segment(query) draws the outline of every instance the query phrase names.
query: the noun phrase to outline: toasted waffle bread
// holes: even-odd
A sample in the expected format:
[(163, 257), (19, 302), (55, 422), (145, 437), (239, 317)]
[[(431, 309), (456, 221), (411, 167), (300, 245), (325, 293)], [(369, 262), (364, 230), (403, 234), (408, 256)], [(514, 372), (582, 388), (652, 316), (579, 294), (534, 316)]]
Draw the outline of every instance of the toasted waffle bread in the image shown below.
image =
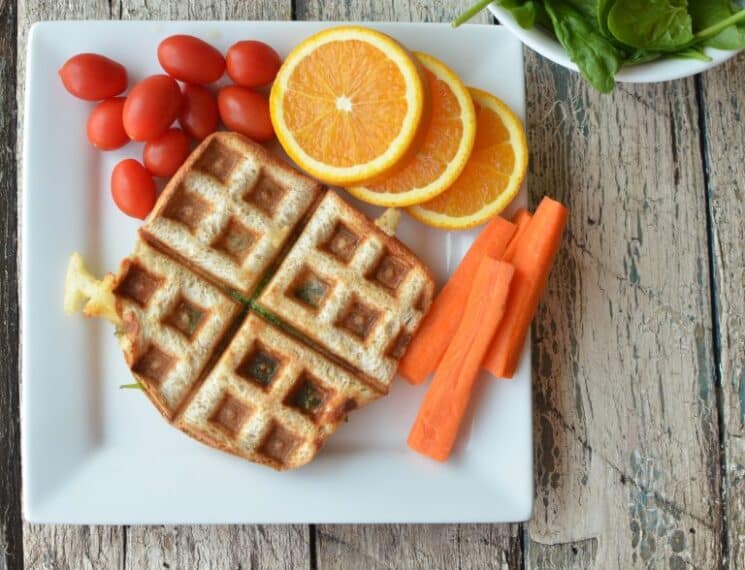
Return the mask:
[(215, 133), (203, 141), (168, 184), (140, 232), (143, 237), (194, 270), (249, 297), (264, 273), (279, 254), (297, 225), (316, 200), (321, 190), (319, 185), (273, 156), (261, 146), (235, 133)]
[(258, 299), (259, 304), (334, 355), (364, 374), (378, 390), (386, 393), (394, 377), (398, 361), (432, 301), (435, 282), (426, 267), (396, 238), (386, 235), (361, 213), (330, 191), (322, 198), (299, 237)]
[(175, 423), (179, 428), (209, 445), (280, 470), (298, 467), (312, 460), (321, 445), (351, 410), (364, 405), (380, 396), (351, 373), (252, 313), (247, 317), (217, 364), (197, 390)]
[[(265, 149), (235, 134), (217, 133), (203, 142), (169, 183), (141, 231), (134, 253), (123, 261), (113, 286), (116, 319), (121, 322), (120, 340), (128, 366), (157, 408), (172, 424), (205, 444), (280, 470), (298, 467), (310, 461), (350, 410), (361, 407), (387, 393), (399, 360), (432, 300), (434, 283), (426, 267), (403, 245), (337, 196), (270, 156)], [(243, 308), (223, 290), (231, 289), (249, 297), (273, 272), (277, 271), (250, 305), (248, 317), (240, 324)], [(89, 286), (81, 294), (99, 291)]]
[(138, 239), (133, 255), (123, 260), (113, 288), (118, 313), (122, 324), (118, 335), (129, 367), (155, 405), (168, 420), (173, 419), (198, 382), (241, 310), (241, 306), (217, 288)]

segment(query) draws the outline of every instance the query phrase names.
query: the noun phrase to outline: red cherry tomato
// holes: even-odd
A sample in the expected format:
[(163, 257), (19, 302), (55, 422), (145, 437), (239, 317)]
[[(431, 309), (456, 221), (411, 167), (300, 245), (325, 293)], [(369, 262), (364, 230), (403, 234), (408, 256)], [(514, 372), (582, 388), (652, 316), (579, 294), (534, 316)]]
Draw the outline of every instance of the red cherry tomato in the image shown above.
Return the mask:
[(162, 135), (170, 126), (176, 118), (180, 109), (181, 92), (177, 83), (173, 78), (165, 75), (155, 75), (146, 78), (137, 84), (132, 90), (126, 100), (123, 111), (123, 123), (125, 130), (131, 139), (138, 141), (152, 140)]
[(200, 141), (216, 130), (219, 118), (217, 104), (215, 97), (208, 89), (202, 86), (185, 84), (182, 88), (182, 102), (179, 120), (181, 126), (186, 133), (195, 140)]
[(93, 146), (101, 150), (113, 150), (122, 147), (130, 140), (124, 129), (122, 118), (125, 98), (120, 97), (106, 99), (94, 107), (87, 122), (86, 128), (88, 139)]
[(268, 101), (264, 96), (248, 88), (237, 86), (228, 86), (221, 89), (218, 93), (218, 107), (220, 116), (224, 124), (231, 130), (242, 134), (256, 141), (261, 142), (271, 140), (275, 134), (271, 121)]
[(158, 47), (158, 60), (165, 71), (171, 76), (184, 82), (196, 84), (207, 84), (218, 80), (223, 74), (225, 70), (225, 60), (220, 52), (209, 44), (198, 38), (188, 35), (173, 35), (162, 41)]
[(68, 60), (58, 72), (65, 88), (73, 95), (84, 100), (95, 101), (113, 97), (123, 92), (127, 86), (127, 71), (122, 65), (115, 61), (101, 55), (90, 53), (83, 53), (74, 56)]
[(281, 58), (274, 49), (265, 43), (257, 41), (240, 41), (230, 47), (226, 56), (226, 62), (228, 75), (236, 84), (246, 87), (260, 87), (273, 81), (281, 65)]
[(113, 170), (111, 177), (111, 186), (112, 196), (119, 209), (126, 214), (133, 217), (144, 219), (153, 208), (156, 198), (156, 187), (152, 177), (141, 163), (133, 159), (125, 159), (118, 163)]
[(160, 137), (145, 144), (143, 152), (143, 161), (146, 168), (149, 172), (156, 176), (165, 177), (169, 177), (173, 175), (183, 163), (189, 155), (191, 150), (188, 138), (180, 129), (172, 128)]

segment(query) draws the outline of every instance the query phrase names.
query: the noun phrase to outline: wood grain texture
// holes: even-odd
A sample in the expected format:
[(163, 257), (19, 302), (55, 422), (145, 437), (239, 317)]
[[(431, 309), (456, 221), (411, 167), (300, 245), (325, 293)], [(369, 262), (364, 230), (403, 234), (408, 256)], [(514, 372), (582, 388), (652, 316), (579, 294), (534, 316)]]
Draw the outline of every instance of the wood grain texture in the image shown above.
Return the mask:
[(722, 442), (724, 453), (726, 510), (724, 515), (729, 529), (726, 536), (727, 556), (730, 568), (745, 568), (745, 221), (745, 111), (745, 103), (741, 86), (745, 84), (745, 53), (727, 64), (700, 77), (706, 137), (706, 154), (708, 201), (710, 220), (710, 246), (714, 280), (714, 302), (717, 309), (716, 346), (719, 359), (718, 377), (721, 384), (722, 412)]
[[(294, 19), (299, 20), (377, 21), (426, 22), (450, 22), (465, 9), (474, 3), (469, 0), (447, 0), (443, 1), (421, 0), (353, 0), (295, 0)], [(471, 23), (487, 23), (491, 20), (486, 9), (472, 19)]]
[(112, 0), (112, 11), (118, 19), (143, 20), (227, 20), (235, 19), (246, 20), (289, 20), (292, 16), (292, 5), (290, 0), (244, 0), (240, 1), (226, 0), (192, 0), (180, 1), (158, 0)]
[(0, 202), (3, 206), (0, 210), (0, 357), (4, 365), (0, 368), (0, 570), (19, 567), (22, 562), (22, 531), (20, 498), (21, 482), (20, 455), (20, 429), (17, 411), (19, 402), (18, 365), (18, 315), (16, 237), (17, 228), (16, 155), (15, 129), (16, 117), (16, 96), (15, 71), (17, 56), (15, 23), (16, 17), (16, 6), (14, 2), (0, 0)]
[[(318, 568), (324, 569), (411, 568), (434, 569), (499, 567), (504, 568), (516, 568), (522, 565), (521, 525), (321, 525), (316, 528), (315, 544)], [(295, 0), (295, 18), (299, 20), (384, 21), (415, 21), (448, 22), (469, 5), (469, 1), (451, 1), (435, 2), (395, 0), (391, 2), (365, 1), (351, 2), (340, 0)], [(473, 22), (489, 22), (485, 12), (476, 17)]]
[(528, 568), (718, 567), (721, 562), (720, 480), (716, 394), (712, 345), (704, 184), (694, 79), (655, 85), (619, 85), (610, 97), (593, 92), (580, 78), (527, 51), (528, 138), (532, 154), (528, 185), (533, 205), (546, 193), (568, 205), (570, 214), (566, 235), (534, 326), (533, 342), (536, 455), (536, 506), (525, 553)]
[(307, 568), (309, 564), (309, 527), (300, 525), (286, 526), (234, 526), (139, 526), (127, 528), (127, 544), (125, 568), (132, 570), (159, 570), (164, 568), (181, 569), (221, 569)]
[(324, 570), (363, 570), (384, 568), (413, 570), (456, 569), (480, 570), (486, 568), (513, 569), (522, 568), (521, 525), (319, 525), (316, 530), (316, 548), (318, 568)]
[(123, 531), (121, 527), (56, 525), (27, 525), (24, 529), (24, 556), (26, 568), (43, 570), (122, 569), (124, 565), (125, 550), (123, 540)]

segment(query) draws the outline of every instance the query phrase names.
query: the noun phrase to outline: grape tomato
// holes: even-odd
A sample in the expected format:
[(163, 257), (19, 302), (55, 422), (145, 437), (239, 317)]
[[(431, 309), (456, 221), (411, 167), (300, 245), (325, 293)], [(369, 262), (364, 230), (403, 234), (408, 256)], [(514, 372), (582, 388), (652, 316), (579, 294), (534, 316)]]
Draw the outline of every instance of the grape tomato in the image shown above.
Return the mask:
[(216, 98), (210, 90), (202, 86), (185, 84), (182, 88), (182, 101), (179, 122), (183, 130), (192, 138), (198, 141), (202, 140), (217, 129), (219, 117)]
[(111, 177), (111, 190), (113, 199), (121, 211), (132, 217), (143, 219), (147, 216), (154, 206), (156, 198), (156, 187), (153, 178), (141, 163), (133, 159), (125, 159), (118, 163), (113, 169)]
[(246, 87), (258, 87), (266, 85), (273, 81), (281, 65), (281, 58), (272, 47), (262, 42), (248, 40), (235, 43), (229, 49), (226, 56), (226, 66), (229, 77), (238, 85)]
[(155, 176), (166, 177), (172, 176), (184, 162), (190, 154), (190, 144), (187, 136), (180, 129), (172, 128), (157, 139), (147, 142), (144, 147), (143, 154), (143, 161), (146, 169)]
[(174, 79), (166, 75), (154, 75), (144, 79), (133, 88), (126, 100), (123, 111), (123, 122), (125, 130), (131, 139), (138, 141), (148, 141), (159, 137), (166, 131), (177, 117), (180, 110), (181, 92), (177, 83)]
[(177, 79), (191, 84), (207, 84), (219, 80), (225, 70), (225, 60), (220, 52), (211, 45), (196, 37), (188, 35), (174, 35), (165, 39), (159, 44), (157, 52), (158, 59), (162, 67), (168, 74)]
[(274, 135), (270, 114), (269, 104), (265, 96), (250, 89), (238, 86), (228, 86), (221, 89), (218, 94), (218, 107), (220, 116), (224, 124), (231, 130), (242, 134), (258, 142), (264, 142), (272, 139)]
[(88, 139), (93, 146), (101, 150), (115, 150), (127, 144), (130, 140), (123, 126), (123, 112), (125, 97), (113, 97), (104, 100), (95, 106), (88, 118), (86, 129)]
[(117, 62), (102, 55), (91, 53), (82, 53), (69, 58), (58, 72), (65, 88), (73, 95), (84, 100), (97, 101), (116, 96), (127, 89), (127, 72), (124, 66)]

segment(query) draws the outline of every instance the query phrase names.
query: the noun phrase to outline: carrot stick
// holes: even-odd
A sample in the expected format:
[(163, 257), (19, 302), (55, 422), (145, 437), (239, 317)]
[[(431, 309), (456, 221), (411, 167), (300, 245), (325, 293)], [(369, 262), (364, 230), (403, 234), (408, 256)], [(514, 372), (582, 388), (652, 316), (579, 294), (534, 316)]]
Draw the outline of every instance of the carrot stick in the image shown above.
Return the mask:
[(532, 218), (532, 215), (525, 209), (519, 209), (512, 218), (512, 223), (516, 225), (516, 230), (502, 256), (501, 259), (508, 262), (511, 262), (514, 256), (519, 241), (527, 228), (528, 224)]
[(521, 208), (514, 213), (511, 222), (517, 225), (524, 224), (527, 220), (528, 222), (532, 216), (526, 208)]
[(421, 384), (435, 370), (460, 322), (462, 312), (480, 262), (486, 256), (498, 259), (502, 256), (516, 229), (515, 225), (500, 217), (496, 217), (486, 227), (474, 242), (456, 270), (436, 298), (399, 363), (398, 373), (412, 384)]
[(487, 256), (481, 260), (472, 283), (461, 322), (438, 367), (408, 438), (408, 447), (439, 461), (445, 461), (452, 450), (486, 351), (504, 313), (514, 269), (511, 265)]
[(482, 366), (498, 378), (513, 378), (531, 322), (534, 316), (544, 289), (556, 254), (560, 244), (567, 217), (567, 209), (559, 203), (548, 198), (544, 198), (535, 212), (516, 247), (511, 261), (516, 269), (508, 302), (508, 308), (502, 323), (496, 333)]

